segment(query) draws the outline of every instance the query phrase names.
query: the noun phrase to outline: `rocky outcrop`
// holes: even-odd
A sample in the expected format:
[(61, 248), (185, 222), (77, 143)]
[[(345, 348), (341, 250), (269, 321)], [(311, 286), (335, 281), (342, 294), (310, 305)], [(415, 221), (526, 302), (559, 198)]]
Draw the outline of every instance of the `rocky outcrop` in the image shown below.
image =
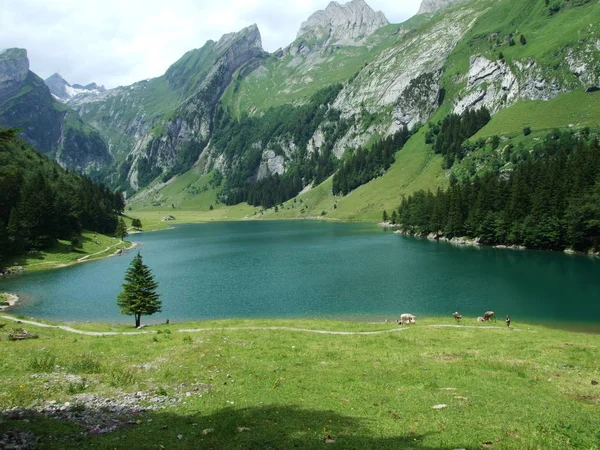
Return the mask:
[(275, 174), (279, 175), (283, 175), (285, 171), (285, 158), (281, 155), (276, 155), (273, 150), (265, 150), (262, 155), (262, 157), (257, 176), (257, 180), (261, 180)]
[(469, 70), (466, 77), (466, 86), (465, 93), (459, 98), (454, 107), (454, 112), (460, 114), (467, 109), (478, 109), (484, 106), (493, 113), (516, 102), (521, 99), (532, 100), (548, 100), (558, 95), (563, 90), (556, 80), (547, 81), (543, 71), (532, 58), (525, 61), (514, 61), (512, 67), (504, 60), (493, 61), (481, 55), (471, 56)]
[(438, 11), (448, 7), (454, 4), (462, 2), (467, 0), (423, 0), (417, 13), (417, 14), (434, 13)]
[(15, 93), (25, 81), (29, 72), (29, 61), (27, 57), (27, 51), (24, 49), (13, 48), (0, 51), (0, 102), (3, 98), (7, 98)]
[[(223, 92), (230, 83), (234, 73), (250, 60), (264, 54), (260, 33), (255, 24), (238, 32), (224, 35), (215, 45), (216, 58), (205, 77), (197, 89), (178, 109), (175, 113), (174, 118), (162, 124), (165, 132), (156, 137), (152, 137), (143, 152), (138, 153), (138, 157), (144, 157), (152, 167), (160, 167), (163, 172), (169, 171), (177, 161), (178, 154), (182, 152), (193, 152), (198, 157), (209, 141), (214, 109)], [(128, 178), (132, 181), (132, 176), (137, 169), (135, 162)]]
[(578, 48), (574, 47), (569, 49), (566, 58), (566, 62), (573, 75), (576, 77), (586, 90), (590, 92), (600, 90), (600, 72), (598, 69), (600, 62), (600, 39), (589, 39), (585, 42), (579, 44)]
[(61, 102), (65, 102), (80, 94), (98, 94), (103, 92), (106, 90), (103, 86), (99, 86), (95, 83), (91, 83), (85, 86), (77, 84), (70, 85), (59, 73), (55, 73), (43, 81), (48, 87), (53, 96)]
[(332, 1), (325, 9), (316, 12), (303, 22), (297, 35), (297, 39), (306, 42), (309, 46), (346, 45), (357, 41), (371, 34), (381, 27), (389, 24), (385, 16), (381, 11), (375, 12), (362, 0), (353, 0), (343, 5)]
[(345, 87), (332, 106), (341, 111), (342, 118), (351, 118), (367, 114), (373, 116), (390, 108), (393, 112), (392, 122), (383, 122), (365, 129), (360, 126), (353, 127), (335, 145), (337, 149), (353, 148), (366, 142), (374, 132), (385, 137), (397, 131), (405, 125), (410, 127), (419, 122), (425, 122), (437, 107), (439, 96), (439, 81), (442, 70), (448, 56), (460, 39), (471, 27), (481, 12), (467, 8), (462, 8), (445, 15), (430, 28), (427, 34), (402, 33), (396, 45), (380, 53), (376, 59), (361, 70), (356, 79)]

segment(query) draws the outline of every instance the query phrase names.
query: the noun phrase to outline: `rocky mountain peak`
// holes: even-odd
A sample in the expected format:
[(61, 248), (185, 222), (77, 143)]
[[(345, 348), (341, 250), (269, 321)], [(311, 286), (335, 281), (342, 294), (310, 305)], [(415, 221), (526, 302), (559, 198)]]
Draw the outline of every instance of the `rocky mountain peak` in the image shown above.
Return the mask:
[(11, 90), (15, 88), (19, 85), (24, 82), (28, 75), (29, 69), (29, 62), (26, 49), (11, 48), (0, 51), (0, 91)]
[(65, 102), (82, 93), (100, 93), (106, 90), (103, 85), (99, 87), (96, 83), (91, 83), (85, 86), (77, 84), (72, 85), (68, 82), (58, 73), (55, 73), (48, 78), (44, 82), (54, 96), (60, 101)]
[(69, 96), (67, 92), (67, 88), (72, 86), (59, 74), (55, 73), (48, 78), (44, 82), (48, 87), (51, 93), (56, 97), (61, 100), (65, 100), (69, 98)]
[(338, 43), (343, 44), (349, 41), (353, 42), (371, 34), (376, 30), (389, 23), (382, 11), (376, 12), (363, 0), (353, 0), (343, 5), (333, 1), (323, 10), (313, 13), (301, 26), (296, 38), (303, 38), (307, 40), (314, 40), (325, 45), (331, 43)]
[(419, 10), (417, 14), (434, 13), (440, 10), (450, 6), (456, 3), (462, 2), (467, 0), (422, 0)]
[(262, 51), (262, 41), (259, 29), (256, 24), (253, 24), (237, 32), (227, 33), (220, 38), (216, 45), (216, 51), (220, 53), (233, 45), (237, 41), (243, 40), (251, 47)]

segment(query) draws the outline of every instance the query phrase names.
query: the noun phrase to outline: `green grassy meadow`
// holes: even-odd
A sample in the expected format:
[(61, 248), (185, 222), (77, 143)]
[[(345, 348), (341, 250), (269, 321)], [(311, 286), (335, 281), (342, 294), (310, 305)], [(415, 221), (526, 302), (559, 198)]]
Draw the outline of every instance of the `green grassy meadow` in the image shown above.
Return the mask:
[[(512, 331), (499, 322), (497, 328), (486, 328), (468, 317), (460, 328), (436, 327), (455, 324), (451, 317), (419, 320), (417, 324), (402, 330), (395, 324), (301, 320), (234, 320), (151, 326), (144, 335), (84, 336), (53, 328), (42, 328), (0, 319), (6, 325), (0, 332), (0, 435), (10, 430), (31, 431), (39, 438), (38, 448), (136, 449), (187, 448), (280, 449), (297, 448), (392, 449), (483, 449), (598, 449), (600, 440), (600, 386), (591, 382), (600, 379), (599, 335), (583, 334), (515, 323)], [(116, 431), (93, 435), (83, 424), (32, 414), (32, 410), (51, 401), (78, 414), (87, 413), (77, 397), (86, 394), (115, 401), (133, 393), (164, 399), (164, 408), (139, 414), (115, 414)], [(260, 327), (285, 327), (337, 331), (391, 331), (368, 335), (332, 335)], [(13, 342), (6, 340), (7, 329), (19, 325), (39, 335), (39, 339)], [(82, 324), (73, 327), (96, 331), (131, 331), (133, 327), (105, 324)], [(178, 330), (199, 328), (203, 331), (182, 332)], [(335, 442), (325, 443), (328, 434)], [(15, 407), (24, 414), (15, 414)]]
[(26, 272), (44, 270), (62, 267), (84, 261), (90, 261), (113, 255), (119, 248), (129, 248), (131, 243), (112, 237), (93, 232), (84, 231), (80, 236), (81, 246), (74, 248), (69, 252), (70, 241), (60, 240), (52, 247), (43, 251), (31, 252), (24, 254), (19, 257), (11, 258), (9, 266), (22, 266)]

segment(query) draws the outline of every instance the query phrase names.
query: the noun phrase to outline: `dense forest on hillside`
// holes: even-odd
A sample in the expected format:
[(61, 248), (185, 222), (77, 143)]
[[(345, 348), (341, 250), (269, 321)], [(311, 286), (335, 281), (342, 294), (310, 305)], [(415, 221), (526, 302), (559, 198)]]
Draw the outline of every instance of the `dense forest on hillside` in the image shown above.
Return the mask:
[(395, 160), (394, 153), (402, 148), (411, 135), (405, 125), (403, 128), (392, 136), (377, 141), (369, 151), (363, 147), (359, 148), (342, 163), (333, 178), (332, 185), (332, 190), (334, 195), (340, 194), (345, 195), (360, 186), (379, 176), (384, 174)]
[(482, 128), (489, 122), (491, 117), (489, 111), (484, 107), (478, 110), (466, 110), (461, 114), (448, 114), (441, 123), (433, 124), (431, 128), (426, 134), (425, 141), (429, 144), (433, 144), (433, 148), (435, 153), (443, 155), (444, 160), (444, 166), (447, 170), (452, 167), (455, 161), (460, 161), (464, 156), (466, 151), (463, 147), (463, 142)]
[[(322, 89), (315, 93), (305, 105), (300, 106), (284, 105), (267, 110), (263, 115), (244, 116), (239, 120), (234, 119), (229, 110), (218, 107), (215, 116), (214, 125), (215, 129), (211, 145), (222, 153), (234, 167), (228, 174), (220, 200), (228, 204), (236, 204), (244, 201), (256, 206), (271, 207), (295, 196), (307, 185), (313, 182), (318, 185), (335, 171), (336, 160), (332, 152), (334, 143), (349, 129), (351, 122), (340, 117), (340, 112), (332, 108), (331, 104), (341, 90), (342, 85), (336, 84)], [(255, 172), (261, 161), (264, 149), (267, 145), (276, 155), (282, 155), (286, 161), (286, 172), (282, 175), (272, 174), (258, 180)], [(308, 154), (307, 147), (309, 141), (319, 126), (323, 130), (324, 142), (319, 151)]]
[(124, 208), (124, 202), (121, 194), (111, 192), (105, 187), (94, 184), (90, 179), (65, 170), (49, 160), (18, 138), (15, 130), (0, 129), (0, 221), (0, 263), (8, 256), (31, 250), (41, 250), (49, 247), (58, 239), (75, 240), (82, 229), (104, 233), (113, 233), (117, 227), (118, 215)]
[(455, 184), (446, 191), (438, 190), (437, 194), (421, 191), (403, 200), (397, 211), (398, 221), (404, 231), (416, 234), (442, 233), (449, 238), (459, 236), (479, 237), (483, 244), (505, 244), (522, 245), (528, 248), (561, 250), (567, 248), (584, 251), (590, 249), (600, 250), (600, 145), (597, 138), (590, 135), (590, 130), (586, 129), (579, 133), (555, 131), (547, 135), (543, 142), (534, 147), (528, 159), (524, 161), (505, 179), (494, 174)]

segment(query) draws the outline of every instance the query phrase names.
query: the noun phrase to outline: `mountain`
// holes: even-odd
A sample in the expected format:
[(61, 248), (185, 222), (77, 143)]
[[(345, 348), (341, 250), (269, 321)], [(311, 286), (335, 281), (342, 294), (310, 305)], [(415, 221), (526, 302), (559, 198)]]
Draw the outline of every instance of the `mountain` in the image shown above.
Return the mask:
[(214, 109), (223, 92), (229, 85), (235, 72), (266, 55), (262, 48), (261, 35), (255, 24), (238, 32), (224, 35), (218, 42), (208, 41), (202, 48), (189, 51), (168, 69), (163, 76), (139, 82), (130, 86), (113, 89), (98, 94), (78, 95), (67, 103), (77, 110), (84, 119), (105, 134), (119, 165), (110, 180), (113, 185), (121, 184), (124, 189), (137, 189), (146, 185), (159, 175), (184, 172), (192, 166), (210, 139)]
[(71, 85), (57, 73), (55, 73), (48, 78), (44, 82), (48, 87), (51, 93), (60, 101), (64, 102), (82, 93), (88, 94), (89, 93), (95, 94), (104, 92), (106, 90), (103, 86), (99, 86), (95, 83), (91, 83), (85, 86), (77, 84)]
[(99, 133), (84, 122), (75, 111), (55, 100), (42, 79), (29, 70), (29, 61), (25, 49), (8, 49), (0, 52), (0, 126), (20, 129), (22, 137), (41, 152), (46, 154), (64, 167), (87, 173), (97, 172), (109, 164), (111, 157), (107, 147)]
[(452, 5), (467, 0), (423, 0), (417, 13), (417, 15), (429, 13), (434, 13)]
[[(521, 161), (514, 153), (527, 154), (553, 128), (597, 130), (599, 116), (600, 4), (587, 0), (525, 3), (515, 0), (423, 1), (420, 14), (401, 24), (389, 24), (384, 15), (372, 10), (364, 1), (355, 0), (343, 5), (333, 2), (304, 21), (293, 43), (271, 54), (263, 52), (259, 29), (254, 25), (186, 53), (160, 77), (101, 92), (83, 92), (67, 100), (84, 121), (97, 129), (110, 146), (114, 161), (108, 165), (106, 182), (136, 195), (129, 200), (133, 208), (195, 207), (201, 197), (203, 207), (244, 202), (266, 207), (284, 202), (284, 208), (262, 212), (275, 218), (326, 215), (333, 218), (378, 219), (385, 208), (395, 209), (401, 196), (422, 189), (446, 188), (451, 180), (468, 178), (489, 171), (507, 174)], [(440, 153), (434, 142), (445, 118), (459, 116), (484, 107), (489, 114), (482, 129), (470, 127), (476, 143), (464, 136), (455, 144), (456, 160)], [(299, 195), (304, 201), (300, 209), (285, 201)], [(340, 180), (336, 173), (352, 178)]]
[(378, 29), (390, 23), (381, 11), (375, 12), (362, 0), (353, 0), (348, 3), (341, 5), (336, 2), (332, 2), (323, 10), (318, 11), (311, 15), (307, 21), (303, 22), (297, 35), (297, 39), (305, 43), (319, 46), (352, 44), (357, 45), (360, 39), (368, 36)]

